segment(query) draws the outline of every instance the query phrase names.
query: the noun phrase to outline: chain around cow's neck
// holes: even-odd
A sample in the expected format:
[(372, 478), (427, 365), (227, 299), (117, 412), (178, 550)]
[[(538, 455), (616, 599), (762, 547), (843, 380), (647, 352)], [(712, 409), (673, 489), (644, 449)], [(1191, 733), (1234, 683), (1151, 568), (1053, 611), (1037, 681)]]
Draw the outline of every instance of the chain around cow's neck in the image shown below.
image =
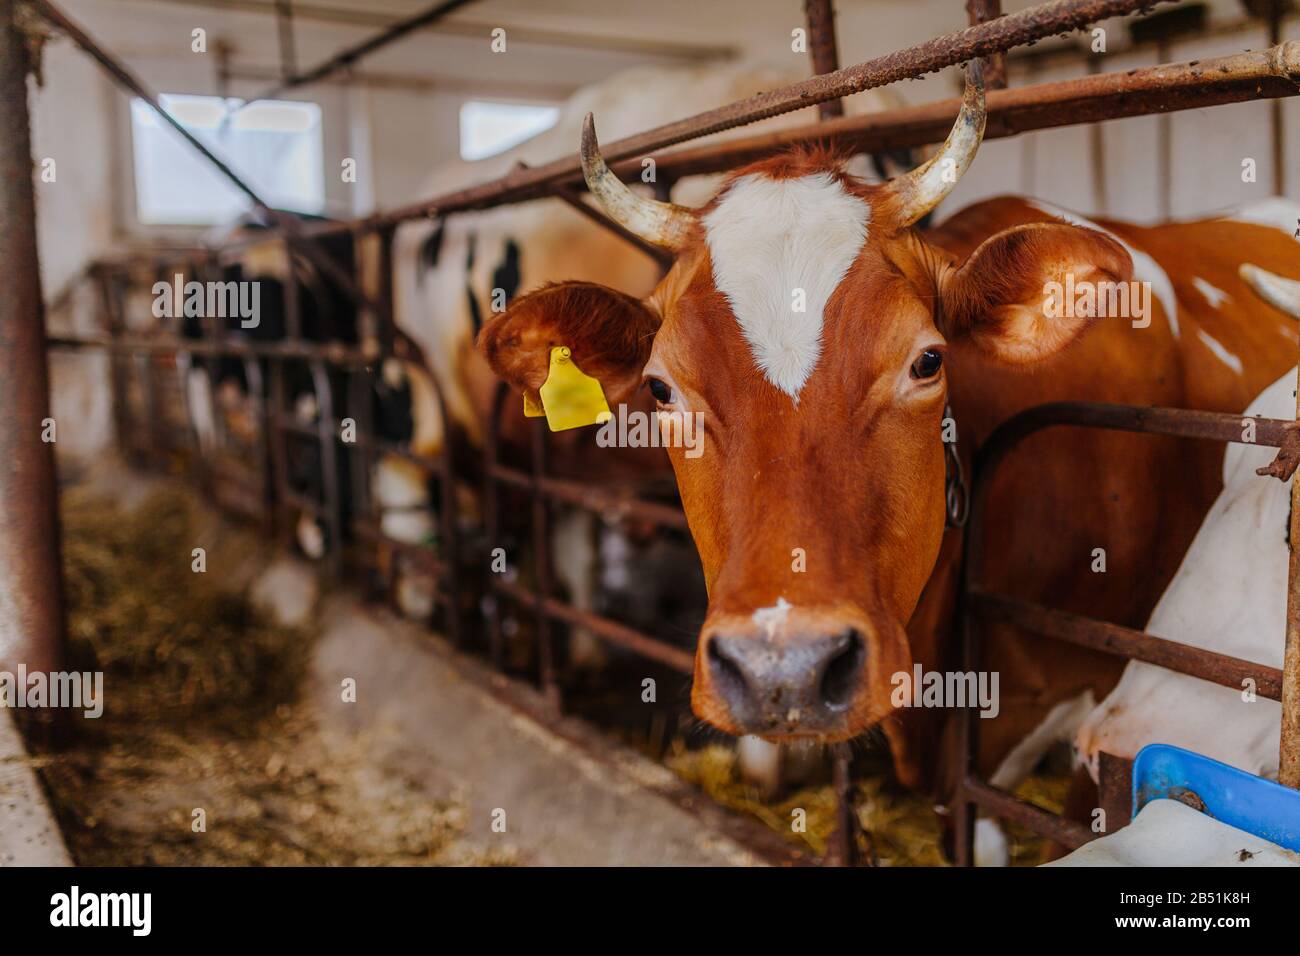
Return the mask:
[[(946, 528), (962, 528), (967, 521), (969, 499), (968, 490), (960, 457), (957, 450), (956, 435), (953, 442), (944, 441), (945, 461), (945, 486)], [(952, 420), (955, 426), (950, 403), (946, 401), (944, 411), (944, 422)]]

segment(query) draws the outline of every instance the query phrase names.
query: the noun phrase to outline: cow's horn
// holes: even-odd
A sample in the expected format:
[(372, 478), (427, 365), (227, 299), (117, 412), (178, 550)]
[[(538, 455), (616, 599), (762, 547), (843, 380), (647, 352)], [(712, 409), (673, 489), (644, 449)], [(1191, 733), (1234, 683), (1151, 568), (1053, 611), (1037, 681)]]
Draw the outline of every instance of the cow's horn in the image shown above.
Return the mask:
[(1239, 274), (1258, 296), (1266, 302), (1293, 317), (1300, 319), (1300, 281), (1286, 278), (1267, 271), (1250, 263), (1244, 263), (1239, 268)]
[(908, 226), (916, 222), (937, 206), (951, 191), (972, 162), (979, 148), (984, 133), (986, 120), (985, 93), (981, 62), (977, 59), (968, 63), (966, 85), (961, 108), (955, 123), (942, 148), (924, 164), (912, 171), (891, 181), (886, 188), (893, 192), (895, 220), (900, 226)]
[(596, 136), (593, 115), (588, 113), (585, 119), (581, 139), (581, 158), (585, 181), (609, 217), (633, 233), (654, 244), (672, 250), (680, 249), (693, 229), (695, 218), (692, 211), (684, 207), (639, 196), (631, 190), (612, 173), (602, 157)]

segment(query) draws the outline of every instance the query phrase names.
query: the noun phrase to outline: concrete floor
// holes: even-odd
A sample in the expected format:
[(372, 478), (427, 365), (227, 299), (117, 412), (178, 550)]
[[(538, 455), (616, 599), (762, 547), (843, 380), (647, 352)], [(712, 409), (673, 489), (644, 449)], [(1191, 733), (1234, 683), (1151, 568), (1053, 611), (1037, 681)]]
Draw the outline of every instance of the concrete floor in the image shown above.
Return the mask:
[[(363, 745), (362, 763), (342, 763), (381, 807), (385, 794), (413, 786), (433, 800), (450, 800), (464, 807), (466, 821), (461, 840), (471, 852), (528, 865), (750, 865), (781, 858), (783, 842), (760, 825), (725, 812), (667, 770), (577, 720), (555, 718), (533, 688), (508, 681), (479, 660), (457, 652), (425, 628), (374, 605), (365, 605), (348, 588), (329, 585), (322, 600), (318, 568), (296, 558), (263, 552), (222, 563), (233, 584), (251, 582), (253, 596), (288, 624), (315, 621), (321, 629), (308, 678), (305, 702), (326, 743), (353, 753)], [(9, 716), (0, 711), (0, 864), (67, 864), (69, 857)], [(159, 479), (101, 465), (90, 483), (126, 505), (139, 500)], [(341, 683), (348, 677), (356, 681), (356, 702), (344, 702)], [(214, 548), (220, 550), (223, 523), (213, 516)], [(358, 819), (356, 827), (384, 827), (384, 819)], [(329, 759), (330, 746), (303, 759)], [(504, 818), (504, 832), (494, 831), (493, 822)]]
[(71, 861), (59, 830), (40, 784), (32, 767), (11, 711), (0, 707), (0, 866), (69, 866)]
[[(523, 706), (509, 704), (492, 688), (505, 689), (505, 679), (449, 648), (422, 628), (380, 610), (362, 609), (346, 596), (327, 599), (321, 615), (326, 627), (317, 647), (311, 699), (325, 731), (341, 735), (363, 733), (381, 743), (371, 751), (376, 766), (406, 772), (433, 798), (456, 798), (468, 811), (464, 839), (477, 848), (511, 849), (523, 865), (750, 865), (760, 862), (746, 848), (670, 798), (682, 787), (670, 771), (617, 744), (600, 741), (594, 753), (533, 718), (528, 710), (546, 706), (531, 688), (514, 686), (511, 693)], [(356, 679), (357, 702), (343, 703), (340, 683), (349, 676)], [(505, 833), (493, 832), (493, 816), (504, 810)], [(574, 720), (571, 732), (580, 740), (592, 736)]]

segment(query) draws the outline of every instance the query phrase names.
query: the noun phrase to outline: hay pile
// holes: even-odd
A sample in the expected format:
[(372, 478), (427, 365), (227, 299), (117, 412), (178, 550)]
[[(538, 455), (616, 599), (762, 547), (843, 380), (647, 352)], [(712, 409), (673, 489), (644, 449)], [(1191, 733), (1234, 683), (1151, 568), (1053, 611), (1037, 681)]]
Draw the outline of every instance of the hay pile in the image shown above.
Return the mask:
[[(821, 857), (835, 828), (835, 794), (830, 784), (803, 788), (776, 802), (764, 801), (757, 787), (743, 780), (736, 769), (736, 755), (732, 747), (716, 744), (690, 751), (679, 738), (665, 759), (669, 768), (726, 807), (753, 816), (787, 838), (804, 844)], [(950, 866), (942, 850), (942, 822), (932, 805), (921, 796), (905, 789), (893, 779), (886, 753), (859, 754), (854, 799), (860, 825), (872, 838), (880, 866)], [(1055, 813), (1061, 811), (1070, 780), (1068, 773), (1036, 772), (1017, 791), (1017, 795)], [(1022, 827), (1005, 825), (1012, 866), (1032, 866), (1043, 862), (1045, 840)], [(792, 831), (792, 812), (796, 807), (806, 810), (807, 833)]]
[[(76, 738), (71, 749), (38, 758), (73, 858), (82, 865), (369, 865), (506, 863), (506, 856), (483, 857), (460, 846), (465, 811), (458, 803), (432, 803), (415, 784), (367, 760), (373, 741), (362, 738), (334, 739), (322, 732), (300, 692), (313, 648), (310, 633), (276, 624), (249, 599), (246, 584), (213, 572), (215, 551), (244, 556), (254, 552), (254, 541), (220, 532), (188, 493), (166, 488), (130, 514), (73, 490), (63, 496), (64, 544), (72, 667), (104, 670), (104, 716), (98, 720), (74, 719)], [(191, 548), (208, 547), (209, 572), (191, 571)]]
[[(823, 855), (835, 825), (835, 796), (831, 784), (803, 788), (776, 802), (764, 802), (756, 788), (742, 779), (736, 769), (736, 754), (730, 747), (718, 744), (691, 751), (679, 740), (665, 760), (672, 770), (729, 808), (753, 815), (775, 831), (810, 848), (818, 856)], [(873, 753), (861, 757), (868, 770), (855, 784), (855, 801), (860, 824), (873, 839), (879, 863), (883, 866), (947, 866), (941, 850), (941, 824), (932, 807), (921, 797), (902, 788), (889, 777), (884, 761)], [(798, 807), (806, 811), (807, 832), (792, 831), (792, 811)]]

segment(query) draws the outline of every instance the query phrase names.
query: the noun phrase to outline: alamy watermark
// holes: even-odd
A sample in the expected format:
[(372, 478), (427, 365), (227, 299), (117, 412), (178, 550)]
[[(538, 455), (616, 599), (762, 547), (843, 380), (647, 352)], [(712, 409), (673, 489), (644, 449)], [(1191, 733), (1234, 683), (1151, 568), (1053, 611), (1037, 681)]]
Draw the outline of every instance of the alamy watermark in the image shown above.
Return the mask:
[(891, 694), (891, 702), (895, 708), (979, 708), (981, 718), (994, 719), (1000, 712), (999, 694), (1000, 672), (925, 671), (920, 663), (915, 663), (912, 672), (900, 671), (893, 674), (890, 681), (894, 688)]
[(1066, 273), (1065, 282), (1049, 281), (1043, 287), (1043, 313), (1048, 318), (1130, 318), (1134, 328), (1147, 328), (1151, 321), (1151, 283), (1143, 281), (1131, 280), (1126, 282), (1100, 281), (1075, 281), (1073, 273)]
[(176, 273), (173, 282), (159, 281), (152, 286), (154, 297), (152, 312), (155, 318), (197, 317), (202, 318), (239, 318), (241, 329), (256, 328), (260, 323), (260, 281), (185, 281), (183, 274)]
[(658, 411), (651, 413), (638, 410), (629, 410), (627, 404), (619, 404), (614, 413), (601, 424), (596, 436), (597, 446), (604, 448), (678, 447), (684, 449), (685, 457), (692, 459), (700, 457), (704, 449), (704, 425), (702, 413), (687, 413), (679, 411)]
[(28, 672), (25, 665), (19, 664), (16, 672), (0, 670), (0, 708), (38, 708), (82, 709), (87, 719), (97, 719), (103, 714), (103, 672)]

